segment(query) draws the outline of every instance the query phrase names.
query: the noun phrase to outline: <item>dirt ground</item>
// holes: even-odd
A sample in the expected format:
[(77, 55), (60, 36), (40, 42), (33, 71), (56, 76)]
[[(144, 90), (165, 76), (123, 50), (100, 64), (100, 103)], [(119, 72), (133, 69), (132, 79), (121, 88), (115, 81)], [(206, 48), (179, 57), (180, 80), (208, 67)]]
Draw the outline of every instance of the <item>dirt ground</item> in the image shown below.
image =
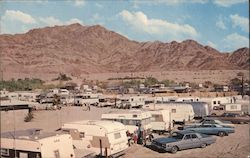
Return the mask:
[[(167, 157), (180, 158), (195, 158), (216, 158), (220, 157), (225, 158), (229, 158), (233, 157), (238, 158), (247, 158), (250, 154), (250, 150), (249, 127), (249, 123), (244, 125), (236, 125), (236, 132), (228, 136), (222, 138), (218, 137), (216, 143), (209, 146), (204, 149), (199, 148), (195, 149), (180, 151), (175, 154), (167, 153), (159, 153), (150, 149), (150, 148), (139, 146), (141, 145), (133, 145), (126, 150), (126, 154), (122, 157), (127, 158), (163, 158)], [(86, 111), (79, 107), (63, 107), (62, 110), (50, 111), (34, 111), (34, 119), (30, 122), (24, 122), (22, 118), (15, 122), (11, 120), (3, 122), (1, 118), (1, 132), (7, 131), (24, 129), (33, 128), (41, 128), (45, 131), (53, 131), (61, 127), (63, 123), (67, 122), (80, 120), (87, 119), (100, 119), (102, 113), (107, 113), (111, 108), (101, 108), (91, 107), (91, 111)]]

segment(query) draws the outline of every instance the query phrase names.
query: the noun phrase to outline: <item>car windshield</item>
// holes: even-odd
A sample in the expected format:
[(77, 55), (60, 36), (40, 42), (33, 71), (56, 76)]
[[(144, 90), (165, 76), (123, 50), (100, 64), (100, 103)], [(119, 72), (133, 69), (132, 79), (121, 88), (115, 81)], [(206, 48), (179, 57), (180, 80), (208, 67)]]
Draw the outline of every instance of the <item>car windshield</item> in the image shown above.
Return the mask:
[(180, 133), (174, 132), (171, 137), (177, 139), (182, 139), (184, 135)]

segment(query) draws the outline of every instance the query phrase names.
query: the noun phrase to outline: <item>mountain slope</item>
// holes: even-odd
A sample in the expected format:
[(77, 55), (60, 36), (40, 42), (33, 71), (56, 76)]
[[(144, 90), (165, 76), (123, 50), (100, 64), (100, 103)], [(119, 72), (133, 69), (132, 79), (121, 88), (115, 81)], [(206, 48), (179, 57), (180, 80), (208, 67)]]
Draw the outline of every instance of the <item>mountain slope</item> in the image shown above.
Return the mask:
[(218, 70), (247, 69), (249, 65), (249, 48), (243, 48), (231, 53), (221, 53), (211, 47), (203, 46), (195, 41), (191, 40), (187, 40), (180, 43), (174, 41), (170, 43), (165, 43), (157, 41), (153, 42), (138, 42), (130, 40), (112, 31), (110, 31), (98, 25), (92, 26), (81, 26), (79, 23), (66, 26), (57, 26), (31, 30), (25, 34), (7, 35), (0, 35), (0, 45), (2, 66), (4, 74), (12, 73), (16, 73), (20, 76), (27, 74), (33, 75), (40, 74), (52, 74), (65, 73), (74, 76), (78, 76), (83, 73), (121, 72), (150, 71), (183, 70)]

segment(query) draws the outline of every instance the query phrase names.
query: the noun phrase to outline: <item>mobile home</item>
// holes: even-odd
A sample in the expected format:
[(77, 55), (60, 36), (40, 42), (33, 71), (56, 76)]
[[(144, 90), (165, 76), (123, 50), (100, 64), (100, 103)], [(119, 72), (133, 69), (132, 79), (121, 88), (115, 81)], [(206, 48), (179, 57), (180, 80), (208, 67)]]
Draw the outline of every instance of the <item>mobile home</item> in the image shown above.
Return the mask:
[(128, 104), (129, 108), (140, 108), (144, 106), (145, 104), (145, 97), (143, 96), (122, 96), (117, 98), (120, 100), (121, 100), (121, 108), (125, 108)]
[(223, 104), (216, 106), (214, 106), (210, 113), (212, 114), (210, 115), (221, 115), (226, 112), (235, 113), (242, 113), (242, 111), (241, 104), (237, 104), (233, 103), (235, 104), (231, 103), (233, 104), (229, 103), (231, 104)]
[(70, 135), (66, 134), (46, 133), (41, 133), (41, 129), (29, 129), (27, 130), (13, 131), (9, 132), (1, 133), (1, 157), (10, 158), (49, 158), (47, 157), (54, 158), (63, 157), (74, 158), (75, 156), (73, 148), (72, 139)]
[(152, 117), (151, 119), (152, 131), (158, 133), (163, 133), (167, 131), (171, 131), (173, 126), (171, 115), (170, 111), (168, 110), (150, 110), (149, 112), (151, 113)]
[(73, 145), (78, 149), (87, 149), (96, 153), (96, 155), (101, 156), (107, 156), (118, 155), (123, 154), (124, 150), (128, 148), (128, 140), (126, 134), (126, 130), (124, 125), (118, 122), (111, 121), (89, 120), (83, 120), (85, 121), (80, 121), (68, 123), (64, 124), (61, 129), (62, 131), (67, 132), (72, 135), (73, 141)]
[(155, 110), (169, 110), (171, 112), (171, 116), (174, 123), (185, 123), (186, 121), (190, 121), (194, 119), (194, 112), (193, 108), (191, 104), (177, 103), (159, 103), (157, 104), (149, 104), (144, 107), (144, 109)]
[(127, 132), (131, 134), (138, 131), (140, 125), (142, 127), (145, 133), (147, 139), (151, 134), (152, 130), (151, 121), (151, 117), (152, 117), (151, 113), (147, 111), (137, 110), (131, 110), (129, 111), (111, 111), (108, 113), (104, 114), (103, 113), (101, 117), (103, 121), (104, 120), (117, 121), (125, 125)]

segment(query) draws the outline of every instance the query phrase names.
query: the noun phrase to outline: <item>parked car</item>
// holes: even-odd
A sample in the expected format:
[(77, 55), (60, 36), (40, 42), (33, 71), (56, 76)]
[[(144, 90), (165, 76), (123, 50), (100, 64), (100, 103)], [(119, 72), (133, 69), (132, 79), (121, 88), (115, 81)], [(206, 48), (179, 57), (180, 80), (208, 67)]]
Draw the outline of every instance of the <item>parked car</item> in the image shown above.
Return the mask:
[(234, 124), (238, 124), (249, 123), (250, 121), (250, 116), (246, 115), (242, 115), (237, 113), (225, 113), (219, 116), (212, 116), (212, 118), (221, 119), (219, 120), (225, 121), (229, 121), (233, 123)]
[(187, 126), (190, 125), (192, 126), (195, 125), (199, 126), (197, 125), (208, 124), (215, 124), (220, 125), (224, 127), (235, 127), (234, 123), (233, 125), (232, 122), (228, 121), (223, 121), (213, 117), (209, 118), (211, 117), (206, 117), (208, 118), (205, 118), (201, 120), (197, 123), (191, 124), (186, 124)]
[(194, 148), (204, 148), (208, 145), (215, 143), (216, 139), (215, 137), (210, 136), (203, 134), (191, 131), (180, 131), (176, 132), (173, 132), (171, 136), (169, 137), (158, 138), (153, 140), (151, 144), (152, 146), (158, 148), (156, 149), (162, 150), (173, 153), (175, 153), (179, 150), (189, 149)]
[[(182, 129), (184, 130), (193, 131), (204, 134), (211, 135), (217, 135), (222, 137), (225, 136), (229, 135), (230, 133), (234, 133), (235, 131), (235, 129), (231, 127), (224, 127), (220, 125), (216, 124), (202, 124), (202, 125), (186, 126), (185, 125)], [(179, 127), (178, 129), (180, 129)]]

